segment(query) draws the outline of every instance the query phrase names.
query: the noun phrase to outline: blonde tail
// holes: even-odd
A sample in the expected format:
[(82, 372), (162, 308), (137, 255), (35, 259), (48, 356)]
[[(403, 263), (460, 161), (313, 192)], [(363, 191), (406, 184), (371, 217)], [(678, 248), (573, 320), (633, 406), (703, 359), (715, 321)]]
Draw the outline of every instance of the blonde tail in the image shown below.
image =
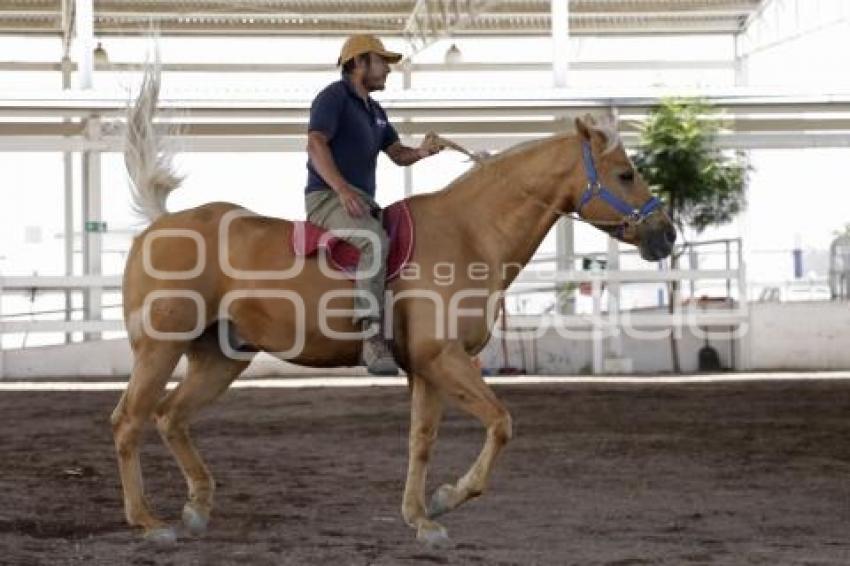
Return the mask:
[(166, 206), (167, 197), (175, 189), (179, 187), (183, 179), (174, 172), (172, 164), (174, 154), (163, 149), (154, 129), (153, 121), (156, 111), (160, 87), (160, 60), (157, 52), (154, 62), (146, 66), (142, 85), (135, 103), (128, 109), (124, 156), (124, 160), (131, 182), (132, 207), (135, 213), (151, 222), (168, 213)]

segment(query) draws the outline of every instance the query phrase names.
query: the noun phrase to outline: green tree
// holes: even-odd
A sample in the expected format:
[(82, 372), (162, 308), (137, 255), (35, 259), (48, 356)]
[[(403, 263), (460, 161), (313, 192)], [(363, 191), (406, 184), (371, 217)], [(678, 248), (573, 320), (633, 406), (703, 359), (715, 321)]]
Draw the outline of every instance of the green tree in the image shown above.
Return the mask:
[(745, 186), (747, 167), (741, 160), (727, 156), (715, 146), (715, 140), (723, 124), (716, 116), (716, 112), (699, 100), (668, 99), (652, 111), (641, 129), (640, 147), (634, 157), (635, 165), (660, 199), (665, 201), (669, 215), (682, 233), (691, 228), (698, 234), (708, 227), (730, 222), (745, 206)]
[[(746, 207), (745, 192), (748, 166), (736, 156), (730, 156), (716, 147), (716, 138), (724, 125), (713, 109), (701, 101), (692, 99), (668, 99), (652, 110), (642, 127), (639, 148), (633, 157), (635, 165), (656, 195), (664, 201), (671, 219), (678, 229), (682, 241), (692, 232), (698, 235), (708, 227), (728, 223)], [(671, 349), (674, 371), (681, 372), (675, 333), (671, 333)], [(670, 285), (670, 312), (677, 301), (678, 282)], [(671, 257), (671, 266), (675, 270), (684, 248), (680, 245)]]

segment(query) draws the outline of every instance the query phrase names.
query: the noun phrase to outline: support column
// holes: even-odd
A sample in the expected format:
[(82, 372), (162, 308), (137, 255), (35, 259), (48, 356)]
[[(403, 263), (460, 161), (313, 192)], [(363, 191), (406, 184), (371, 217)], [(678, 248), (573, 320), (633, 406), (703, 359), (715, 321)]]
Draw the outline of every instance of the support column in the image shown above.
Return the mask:
[(733, 39), (735, 52), (734, 57), (734, 85), (737, 87), (747, 86), (748, 82), (748, 57), (743, 54), (743, 39), (740, 35), (736, 35)]
[(94, 40), (93, 31), (93, 0), (75, 0), (75, 18), (77, 59), (78, 65), (78, 88), (83, 89), (92, 89)]
[(551, 0), (551, 25), (553, 56), (553, 75), (555, 87), (565, 87), (567, 84), (567, 80), (569, 69), (569, 4), (568, 0)]
[[(101, 154), (99, 150), (88, 149), (82, 153), (81, 197), (82, 219), (81, 234), (84, 275), (100, 276), (102, 272), (102, 232), (105, 226), (101, 221)], [(83, 90), (91, 89), (93, 85), (94, 12), (93, 0), (75, 0), (75, 11), (76, 47), (78, 70), (78, 87)], [(84, 311), (86, 320), (102, 320), (102, 288), (89, 288), (84, 291)], [(100, 119), (96, 116), (91, 116), (86, 120), (85, 137), (87, 141), (97, 141), (100, 137)], [(100, 340), (101, 332), (84, 333), (84, 340)]]
[[(565, 0), (551, 0), (552, 67), (553, 77), (553, 83), (556, 88), (562, 88), (567, 86), (567, 78), (569, 70), (569, 2)], [(561, 218), (556, 222), (556, 270), (561, 271), (574, 271), (575, 240), (574, 223), (571, 219)], [(556, 291), (556, 299), (557, 309), (560, 314), (571, 314), (575, 313), (574, 302), (559, 300), (560, 291)]]
[[(74, 186), (73, 177), (73, 153), (66, 150), (63, 154), (64, 186), (64, 244), (65, 276), (74, 276), (74, 205), (73, 190)], [(71, 89), (71, 60), (66, 54), (61, 61), (62, 73), (62, 86), (63, 90)], [(72, 321), (73, 305), (73, 291), (65, 290), (65, 321)], [(65, 344), (73, 342), (73, 335), (70, 331), (65, 336)], [(65, 123), (71, 121), (66, 119)]]
[[(89, 149), (82, 153), (82, 229), (83, 275), (102, 276), (102, 233), (105, 229), (105, 225), (101, 220), (102, 211), (101, 192), (101, 151)], [(86, 320), (102, 320), (102, 288), (89, 288), (84, 293), (84, 311)], [(86, 140), (97, 141), (100, 137), (100, 118), (93, 116), (88, 119), (86, 126)], [(85, 340), (99, 340), (101, 336), (100, 332), (85, 333)]]

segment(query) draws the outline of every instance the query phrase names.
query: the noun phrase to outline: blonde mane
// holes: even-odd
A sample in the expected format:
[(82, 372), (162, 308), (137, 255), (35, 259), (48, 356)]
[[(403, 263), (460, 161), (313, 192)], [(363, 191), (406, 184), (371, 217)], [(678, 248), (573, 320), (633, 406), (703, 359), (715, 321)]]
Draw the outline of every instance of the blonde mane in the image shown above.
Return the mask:
[[(457, 183), (464, 181), (470, 175), (477, 172), (484, 166), (497, 163), (539, 144), (549, 142), (559, 138), (572, 137), (578, 135), (576, 131), (560, 133), (540, 139), (529, 140), (516, 144), (501, 152), (494, 154), (483, 152), (476, 153), (481, 159), (475, 162), (471, 168), (450, 182), (445, 188), (449, 188)], [(600, 133), (606, 139), (606, 145), (601, 154), (605, 155), (617, 149), (622, 143), (618, 130), (618, 125), (616, 119), (607, 114), (594, 117), (588, 114), (584, 119), (586, 125), (593, 131)]]
[(603, 156), (617, 149), (621, 144), (621, 139), (619, 133), (617, 120), (609, 115), (604, 115), (595, 119), (589, 116), (586, 119), (586, 123), (591, 130), (602, 134), (606, 141), (606, 146), (602, 152)]

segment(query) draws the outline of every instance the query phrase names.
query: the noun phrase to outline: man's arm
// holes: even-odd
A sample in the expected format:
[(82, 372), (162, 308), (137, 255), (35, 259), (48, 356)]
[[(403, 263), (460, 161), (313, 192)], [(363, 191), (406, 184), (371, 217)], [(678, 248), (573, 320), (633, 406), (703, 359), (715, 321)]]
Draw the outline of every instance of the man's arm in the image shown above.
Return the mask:
[(400, 166), (409, 166), (423, 159), (440, 151), (442, 148), (426, 137), (418, 148), (414, 148), (403, 145), (400, 141), (396, 141), (384, 150), (391, 160), (396, 164)]
[(403, 166), (409, 166), (430, 155), (430, 153), (426, 153), (422, 148), (414, 148), (403, 145), (401, 142), (397, 141), (385, 149), (388, 156), (396, 165)]
[(335, 162), (328, 144), (327, 136), (319, 131), (308, 131), (307, 152), (313, 166), (329, 187), (337, 193), (343, 205), (351, 216), (358, 217), (367, 213), (367, 209), (365, 204), (349, 185), (340, 172)]
[(337, 192), (343, 187), (347, 187), (347, 183), (338, 168), (335, 162), (329, 146), (329, 141), (327, 137), (323, 132), (317, 131), (309, 131), (307, 138), (307, 152), (310, 160), (313, 166), (330, 188)]

